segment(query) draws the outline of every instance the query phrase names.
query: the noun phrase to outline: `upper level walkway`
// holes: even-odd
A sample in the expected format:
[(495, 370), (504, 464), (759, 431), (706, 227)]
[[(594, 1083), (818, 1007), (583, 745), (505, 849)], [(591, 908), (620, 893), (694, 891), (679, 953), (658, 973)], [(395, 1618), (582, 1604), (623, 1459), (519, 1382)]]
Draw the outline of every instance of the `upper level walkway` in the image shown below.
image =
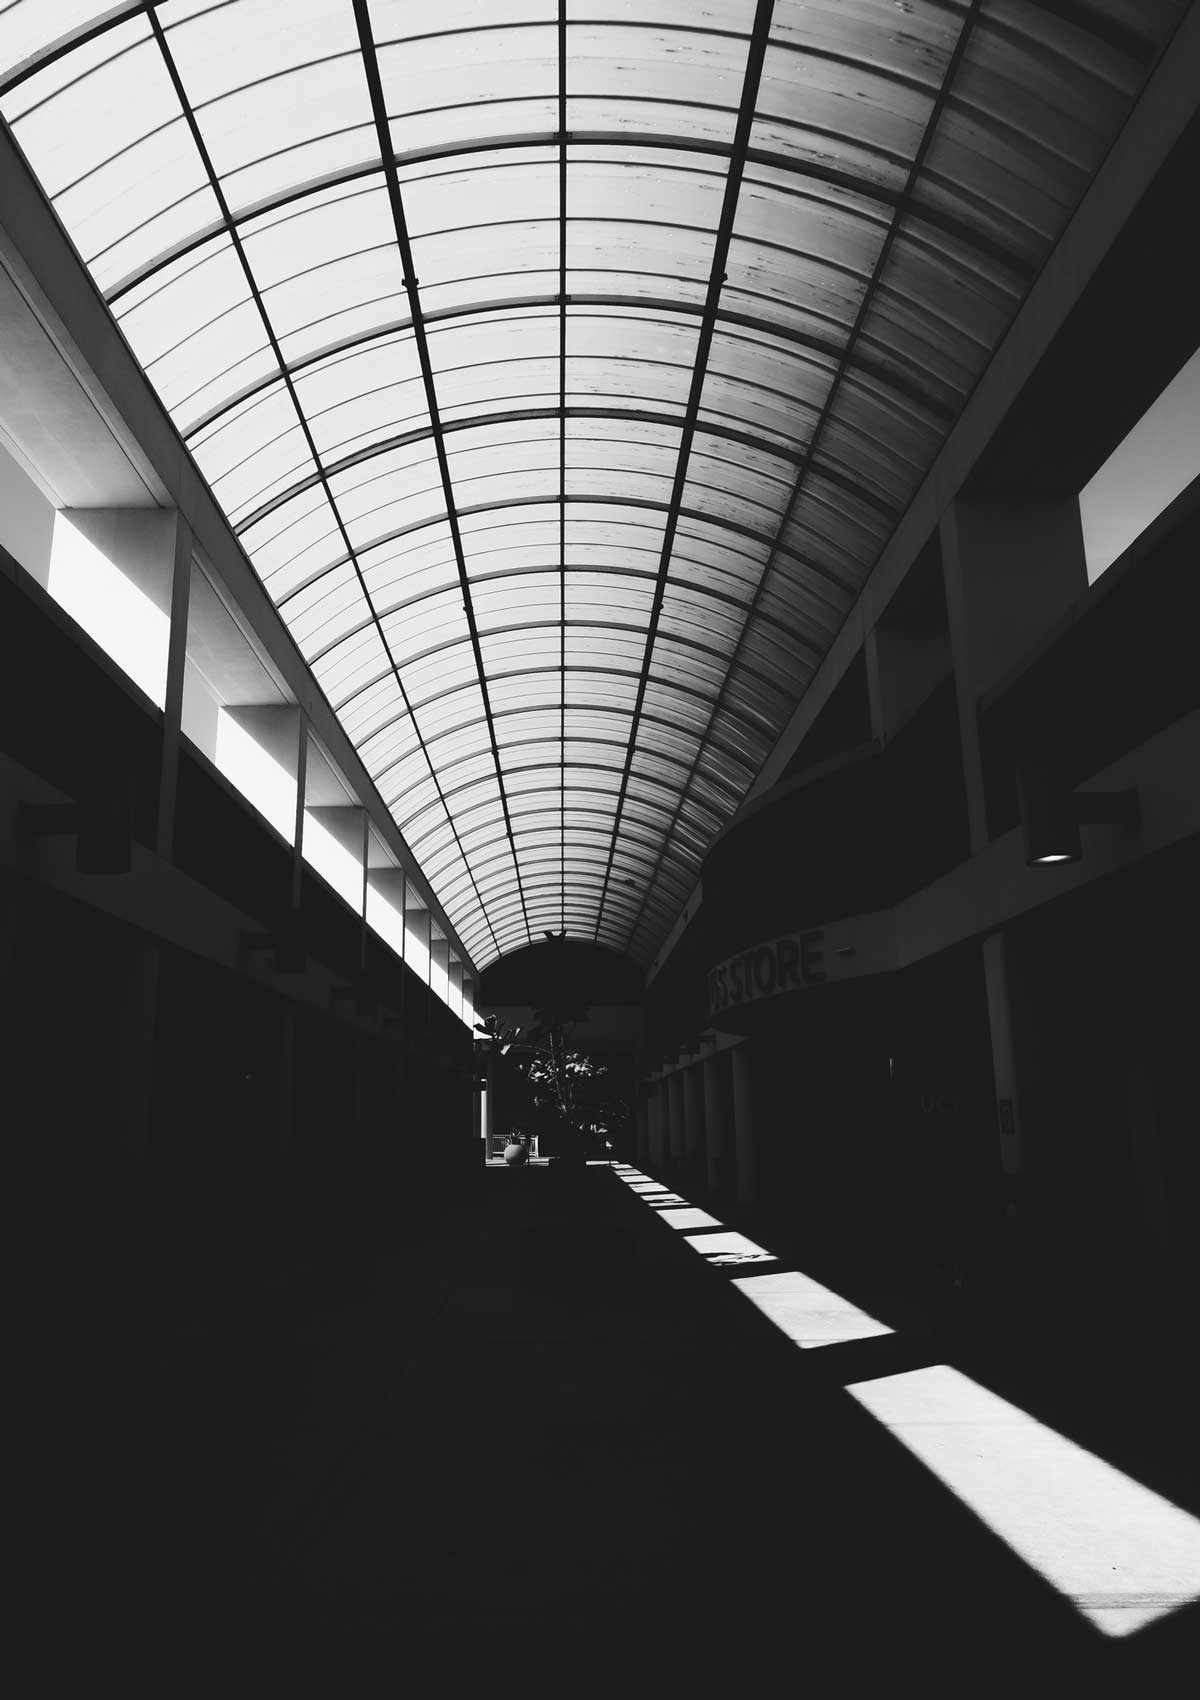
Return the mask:
[(160, 1343), (153, 1387), (106, 1460), (113, 1509), (87, 1590), (98, 1633), (128, 1673), (147, 1655), (161, 1693), (180, 1693), (201, 1669), (227, 1693), (282, 1693), (311, 1677), (321, 1693), (460, 1693), (481, 1680), (510, 1692), (744, 1693), (869, 1694), (885, 1681), (922, 1694), (1186, 1692), (1199, 1621), (1200, 1525), (1187, 1511), (1039, 1423), (940, 1355), (936, 1343), (874, 1318), (767, 1248), (736, 1237), (632, 1167), (593, 1165), (571, 1178), (551, 1168), (488, 1169), (428, 1227), (412, 1229), (398, 1200), (394, 1245), (342, 1263), (287, 1270), (253, 1302), (189, 1320)]

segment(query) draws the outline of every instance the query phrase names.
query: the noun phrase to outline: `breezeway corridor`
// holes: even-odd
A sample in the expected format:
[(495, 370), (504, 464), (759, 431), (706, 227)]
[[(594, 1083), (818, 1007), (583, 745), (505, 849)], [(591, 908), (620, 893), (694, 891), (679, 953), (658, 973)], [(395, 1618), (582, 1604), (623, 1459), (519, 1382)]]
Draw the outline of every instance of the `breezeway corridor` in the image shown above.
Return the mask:
[[(1020, 1681), (1024, 1693), (1175, 1693), (1195, 1635), (1200, 1525), (1170, 1501), (1075, 1448), (1131, 1496), (1114, 1514), (1094, 1480), (1072, 1512), (1070, 1469), (1053, 1460), (1054, 1494), (1036, 1480), (1049, 1444), (1028, 1418), (1015, 1447), (993, 1444), (1007, 1424), (977, 1402), (955, 1431), (997, 1504), (1042, 1496), (1018, 1510), (1018, 1528), (1078, 1565), (1106, 1537), (1114, 1549), (1070, 1597), (976, 1518), (933, 1455), (915, 1458), (886, 1400), (942, 1359), (942, 1342), (874, 1321), (815, 1282), (784, 1254), (725, 1227), (631, 1165), (591, 1165), (577, 1176), (492, 1165), (424, 1231), (397, 1219), (393, 1243), (374, 1256), (368, 1244), (274, 1271), (252, 1298), (212, 1296), (162, 1324), (148, 1386), (114, 1377), (92, 1412), (110, 1504), (80, 1626), (91, 1645), (90, 1607), (131, 1675), (144, 1659), (172, 1693), (200, 1674), (225, 1692), (285, 1693), (285, 1677), (356, 1695), (366, 1675), (422, 1693), (463, 1693), (462, 1681), (569, 1693), (619, 1683), (626, 1693), (756, 1692), (783, 1684), (815, 1694), (868, 1694), (883, 1680), (967, 1695)], [(924, 1415), (949, 1432), (945, 1367)]]

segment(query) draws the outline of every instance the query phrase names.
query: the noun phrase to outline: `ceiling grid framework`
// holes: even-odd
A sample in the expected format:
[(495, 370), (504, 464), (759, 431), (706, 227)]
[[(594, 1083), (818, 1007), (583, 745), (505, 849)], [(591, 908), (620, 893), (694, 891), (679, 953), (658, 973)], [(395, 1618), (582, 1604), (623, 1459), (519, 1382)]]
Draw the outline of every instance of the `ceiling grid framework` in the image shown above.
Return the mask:
[(550, 930), (594, 939), (648, 963), (695, 885), (706, 848), (753, 782), (1183, 13), (1181, 0), (493, 0), (447, 0), (434, 12), (409, 0), (166, 0), (157, 6), (21, 0), (0, 8), (0, 110), (478, 968)]

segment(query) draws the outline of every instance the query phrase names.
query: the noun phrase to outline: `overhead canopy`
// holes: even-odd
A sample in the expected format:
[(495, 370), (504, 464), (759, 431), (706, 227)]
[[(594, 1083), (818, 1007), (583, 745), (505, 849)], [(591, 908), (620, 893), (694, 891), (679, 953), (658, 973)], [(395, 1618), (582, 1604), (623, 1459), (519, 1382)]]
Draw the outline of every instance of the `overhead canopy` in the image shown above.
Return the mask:
[(478, 967), (555, 929), (649, 959), (694, 886), (704, 849), (753, 781), (1180, 16), (1184, 0), (984, 0), (764, 0), (169, 0), (157, 6), (18, 0), (0, 8), (0, 108)]

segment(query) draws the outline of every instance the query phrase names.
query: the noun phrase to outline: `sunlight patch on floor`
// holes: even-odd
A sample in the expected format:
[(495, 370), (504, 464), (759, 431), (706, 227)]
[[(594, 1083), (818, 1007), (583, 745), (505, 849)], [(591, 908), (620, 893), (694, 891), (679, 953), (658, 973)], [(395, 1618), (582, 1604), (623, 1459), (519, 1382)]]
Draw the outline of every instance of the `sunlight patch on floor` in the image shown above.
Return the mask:
[[(1060, 1592), (1105, 1636), (1123, 1637), (1200, 1598), (1200, 1520), (947, 1364), (938, 1364), (849, 1385), (846, 1391), (884, 1426), (1002, 1541)], [(891, 1328), (798, 1270), (777, 1270), (734, 1279), (733, 1285), (796, 1345), (808, 1349), (893, 1334)], [(714, 1265), (776, 1261), (772, 1254), (742, 1234), (729, 1230), (685, 1234), (685, 1241)], [(708, 1214), (695, 1207), (662, 1209), (663, 1200), (679, 1197), (635, 1169), (616, 1166), (619, 1177), (675, 1227), (700, 1226), (677, 1219)]]
[(998, 1536), (1109, 1636), (1124, 1636), (1200, 1596), (1200, 1521), (947, 1364), (940, 1364), (850, 1386), (846, 1390), (887, 1428)]
[(799, 1346), (810, 1348), (893, 1334), (892, 1329), (801, 1272), (788, 1270), (734, 1279), (733, 1285), (791, 1340)]
[(718, 1220), (702, 1209), (688, 1206), (683, 1208), (660, 1208), (659, 1213), (662, 1220), (677, 1230), (709, 1228), (722, 1226)]

